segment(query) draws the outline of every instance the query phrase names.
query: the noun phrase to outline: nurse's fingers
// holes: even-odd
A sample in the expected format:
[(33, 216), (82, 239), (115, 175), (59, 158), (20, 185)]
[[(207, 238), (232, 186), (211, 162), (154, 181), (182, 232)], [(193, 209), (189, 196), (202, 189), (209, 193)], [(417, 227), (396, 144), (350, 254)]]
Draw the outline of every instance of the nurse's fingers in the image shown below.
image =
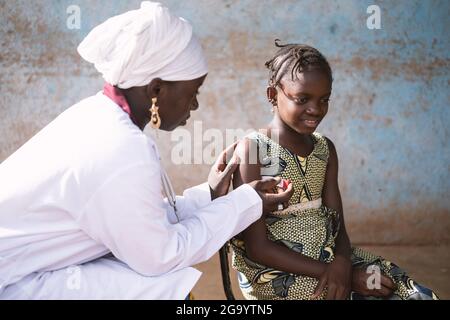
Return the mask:
[(265, 193), (268, 192), (272, 191), (281, 180), (281, 177), (268, 177), (270, 178), (266, 178), (259, 180), (255, 180), (254, 183), (253, 181), (255, 190), (260, 191)]
[(238, 167), (240, 162), (240, 158), (239, 156), (235, 154), (228, 163), (222, 173), (223, 174), (223, 178), (231, 178), (232, 174), (235, 172)]
[(294, 192), (294, 189), (292, 183), (290, 183), (285, 191), (282, 192), (277, 194), (271, 193), (266, 193), (265, 196), (265, 201), (266, 208), (270, 210), (270, 212), (280, 210), (279, 205), (279, 204), (283, 204), (283, 209), (287, 208), (286, 207), (285, 204), (288, 203)]
[(214, 164), (214, 166), (217, 170), (221, 172), (224, 171), (228, 163), (229, 163), (233, 156), (236, 147), (239, 142), (240, 141), (236, 141), (236, 142), (227, 147), (227, 148), (220, 153), (216, 160)]
[(294, 192), (293, 184), (291, 183), (290, 183), (285, 190), (279, 193), (270, 193), (266, 194), (267, 199), (269, 203), (279, 204), (280, 203), (285, 203), (289, 201)]

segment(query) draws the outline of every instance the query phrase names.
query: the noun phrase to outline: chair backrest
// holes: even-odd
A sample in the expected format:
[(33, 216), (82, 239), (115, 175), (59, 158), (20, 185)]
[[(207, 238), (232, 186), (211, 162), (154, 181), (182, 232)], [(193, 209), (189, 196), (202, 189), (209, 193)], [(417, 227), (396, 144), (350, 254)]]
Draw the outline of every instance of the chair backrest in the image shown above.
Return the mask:
[(225, 243), (225, 244), (219, 251), (220, 262), (221, 268), (222, 281), (225, 295), (228, 301), (229, 300), (236, 300), (233, 293), (231, 285), (230, 274), (229, 265), (228, 254), (230, 250), (230, 243), (229, 241)]

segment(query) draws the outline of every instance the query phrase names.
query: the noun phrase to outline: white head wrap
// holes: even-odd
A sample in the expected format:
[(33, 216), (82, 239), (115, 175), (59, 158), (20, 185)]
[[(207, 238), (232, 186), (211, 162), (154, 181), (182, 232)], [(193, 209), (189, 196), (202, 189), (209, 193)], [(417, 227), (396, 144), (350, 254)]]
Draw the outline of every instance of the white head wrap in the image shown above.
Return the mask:
[(153, 79), (157, 77), (168, 81), (177, 81), (197, 79), (207, 73), (207, 63), (199, 43), (192, 33), (192, 27), (189, 22), (182, 18), (172, 15), (167, 8), (156, 2), (143, 1), (139, 10), (129, 11), (123, 14), (110, 18), (93, 29), (81, 43), (78, 47), (79, 54), (87, 61), (94, 64), (96, 68), (107, 82), (124, 89), (136, 86), (147, 85)]

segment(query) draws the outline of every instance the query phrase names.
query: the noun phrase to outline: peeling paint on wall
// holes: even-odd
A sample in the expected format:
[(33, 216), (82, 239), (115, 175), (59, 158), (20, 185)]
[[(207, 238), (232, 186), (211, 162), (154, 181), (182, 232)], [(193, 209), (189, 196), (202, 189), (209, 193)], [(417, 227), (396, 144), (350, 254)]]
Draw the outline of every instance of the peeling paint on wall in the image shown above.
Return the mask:
[[(318, 129), (336, 143), (340, 161), (340, 181), (346, 219), (351, 238), (354, 242), (376, 244), (394, 243), (410, 244), (450, 242), (450, 192), (449, 105), (449, 29), (450, 3), (446, 1), (352, 1), (307, 1), (287, 0), (282, 2), (265, 0), (231, 1), (180, 1), (161, 1), (178, 14), (191, 21), (209, 59), (210, 71), (200, 96), (200, 107), (186, 128), (193, 130), (193, 121), (203, 119), (203, 128), (237, 128), (248, 129), (261, 127), (270, 120), (271, 114), (265, 95), (267, 76), (264, 64), (275, 51), (273, 40), (278, 37), (284, 42), (303, 42), (317, 47), (331, 62), (335, 78), (329, 114)], [(70, 105), (101, 90), (102, 80), (93, 67), (82, 60), (76, 52), (77, 45), (92, 28), (109, 17), (138, 7), (141, 1), (75, 0), (8, 1), (0, 0), (0, 162)], [(168, 170), (178, 191), (206, 179), (209, 167), (205, 165), (177, 166), (167, 162)], [(381, 7), (382, 30), (370, 30), (366, 27), (367, 7), (375, 3)], [(81, 8), (81, 29), (69, 30), (66, 26), (66, 7), (75, 4)], [(157, 139), (164, 159), (170, 159), (170, 134), (161, 132)]]

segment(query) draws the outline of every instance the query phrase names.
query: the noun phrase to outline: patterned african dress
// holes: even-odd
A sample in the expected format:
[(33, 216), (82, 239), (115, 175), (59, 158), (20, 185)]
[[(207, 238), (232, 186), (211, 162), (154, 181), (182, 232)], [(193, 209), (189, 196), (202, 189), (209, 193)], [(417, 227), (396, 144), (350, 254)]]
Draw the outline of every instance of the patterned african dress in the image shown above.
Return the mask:
[[(258, 146), (263, 173), (266, 169), (266, 175), (278, 176), (292, 181), (295, 191), (289, 202), (289, 207), (283, 210), (273, 212), (266, 217), (267, 236), (270, 240), (285, 246), (294, 251), (309, 257), (329, 264), (334, 258), (335, 241), (339, 230), (339, 215), (332, 209), (328, 208), (321, 203), (321, 199), (329, 153), (327, 140), (317, 132), (311, 135), (314, 142), (314, 149), (308, 157), (301, 157), (282, 147), (262, 133), (254, 132), (247, 137)], [(276, 270), (252, 261), (246, 256), (245, 243), (237, 237), (231, 240), (233, 251), (232, 265), (238, 272), (239, 285), (245, 298), (255, 300), (310, 299), (318, 283), (317, 279)], [(352, 248), (351, 260), (354, 267), (362, 267), (373, 274), (379, 271), (393, 280), (397, 285), (397, 289), (389, 299), (439, 299), (433, 291), (420, 285), (406, 275), (404, 271), (394, 264), (380, 257), (364, 251), (358, 248)], [(352, 291), (349, 299), (377, 299), (374, 297), (364, 297)], [(326, 295), (326, 289), (319, 298), (324, 299)], [(371, 284), (376, 287), (376, 276)]]

